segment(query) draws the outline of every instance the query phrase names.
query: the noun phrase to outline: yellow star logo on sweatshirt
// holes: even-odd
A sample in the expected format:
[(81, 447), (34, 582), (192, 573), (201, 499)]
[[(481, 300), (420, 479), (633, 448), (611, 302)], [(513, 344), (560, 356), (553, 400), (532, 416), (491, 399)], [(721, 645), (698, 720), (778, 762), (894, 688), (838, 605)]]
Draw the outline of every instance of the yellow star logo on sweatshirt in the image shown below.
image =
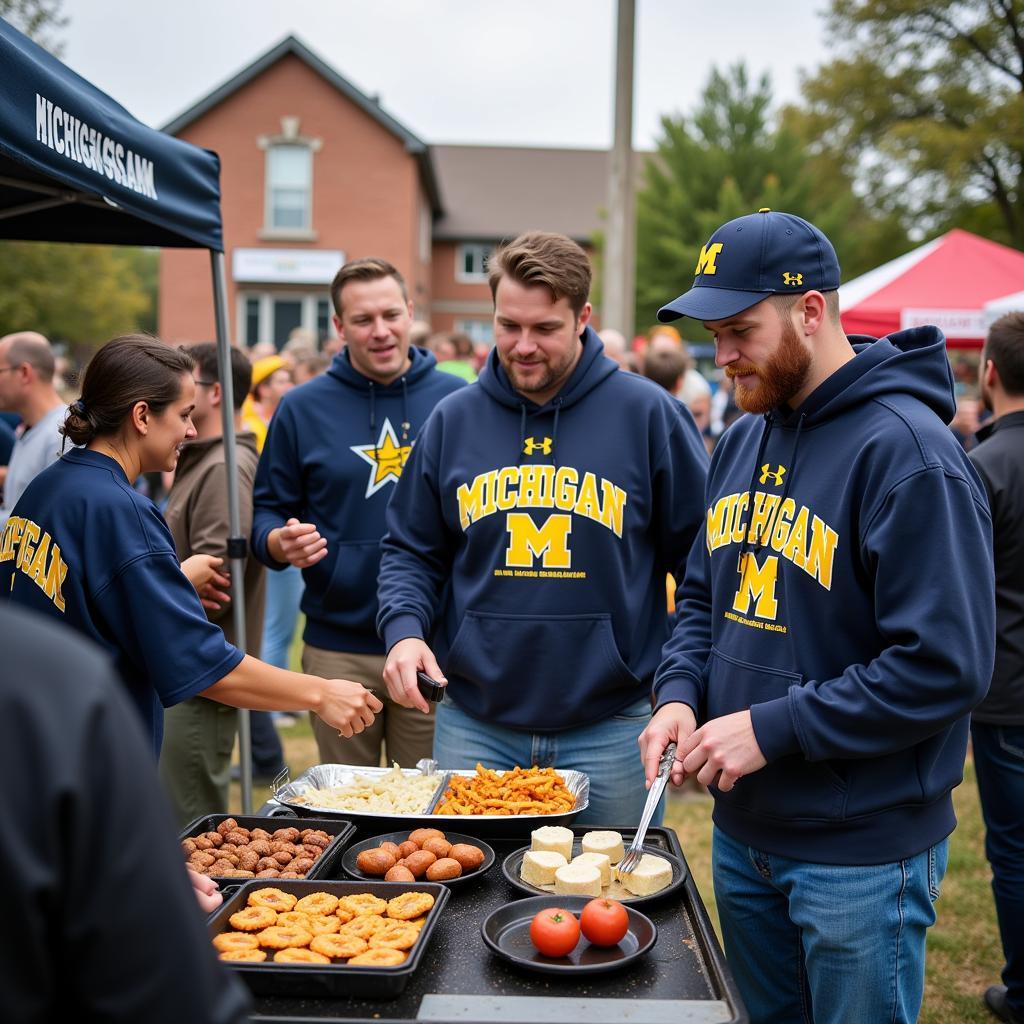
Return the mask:
[(351, 446), (350, 450), (371, 466), (365, 497), (369, 498), (387, 484), (398, 482), (413, 445), (400, 445), (396, 434), (389, 420), (385, 419), (377, 443), (373, 444)]

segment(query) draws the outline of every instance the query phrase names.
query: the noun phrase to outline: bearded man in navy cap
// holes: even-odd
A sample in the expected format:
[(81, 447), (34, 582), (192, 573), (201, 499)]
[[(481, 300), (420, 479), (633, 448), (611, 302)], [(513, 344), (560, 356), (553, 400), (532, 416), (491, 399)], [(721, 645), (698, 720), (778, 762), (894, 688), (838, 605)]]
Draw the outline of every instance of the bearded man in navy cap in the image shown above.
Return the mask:
[(990, 519), (985, 491), (971, 464), (946, 427), (956, 407), (943, 334), (930, 326), (876, 339), (845, 336), (838, 314), (839, 263), (831, 243), (816, 227), (793, 215), (763, 210), (722, 225), (701, 250), (693, 287), (658, 312), (662, 322), (692, 316), (714, 334), (717, 363), (734, 382), (737, 403), (749, 413), (724, 434), (712, 458), (705, 498), (705, 534), (693, 547), (679, 594), (679, 618), (655, 678), (656, 713), (640, 740), (650, 782), (666, 744), (678, 741), (673, 783), (695, 774), (714, 794), (714, 880), (726, 953), (754, 1022), (916, 1021), (923, 993), (925, 945), (955, 823), (950, 791), (961, 781), (970, 710), (987, 691), (994, 657), (994, 593)]

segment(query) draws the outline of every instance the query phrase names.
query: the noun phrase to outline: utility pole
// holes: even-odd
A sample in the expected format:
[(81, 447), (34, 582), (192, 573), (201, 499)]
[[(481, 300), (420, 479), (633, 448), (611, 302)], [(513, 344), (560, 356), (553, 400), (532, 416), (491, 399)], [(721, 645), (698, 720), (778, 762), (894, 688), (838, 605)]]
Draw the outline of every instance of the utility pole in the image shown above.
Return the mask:
[(635, 198), (632, 142), (633, 116), (635, 31), (635, 0), (617, 0), (617, 17), (614, 135), (609, 174), (608, 218), (602, 287), (603, 299), (601, 313), (602, 326), (618, 329), (631, 341), (634, 329), (635, 251)]

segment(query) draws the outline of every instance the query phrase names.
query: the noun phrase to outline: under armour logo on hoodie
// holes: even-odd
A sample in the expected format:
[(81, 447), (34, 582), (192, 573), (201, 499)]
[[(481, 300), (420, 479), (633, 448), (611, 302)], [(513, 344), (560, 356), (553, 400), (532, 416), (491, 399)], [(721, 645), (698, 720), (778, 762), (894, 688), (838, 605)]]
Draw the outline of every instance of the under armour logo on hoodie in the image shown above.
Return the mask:
[(785, 466), (779, 465), (775, 471), (771, 471), (771, 464), (764, 464), (761, 468), (761, 474), (758, 482), (765, 485), (770, 477), (776, 486), (782, 486), (782, 479), (787, 471)]
[(544, 437), (539, 443), (532, 437), (524, 439), (523, 453), (527, 455), (532, 455), (539, 451), (545, 455), (549, 455), (552, 453), (553, 443), (551, 437)]

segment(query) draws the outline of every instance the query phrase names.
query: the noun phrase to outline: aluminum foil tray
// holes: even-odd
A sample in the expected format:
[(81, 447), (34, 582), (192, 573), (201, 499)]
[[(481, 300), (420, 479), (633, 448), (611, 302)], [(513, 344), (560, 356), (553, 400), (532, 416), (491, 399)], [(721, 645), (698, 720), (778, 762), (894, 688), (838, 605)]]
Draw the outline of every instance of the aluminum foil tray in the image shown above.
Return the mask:
[(530, 832), (541, 825), (567, 825), (589, 806), (589, 778), (584, 772), (557, 769), (576, 800), (571, 811), (555, 814), (527, 814), (511, 816), (487, 815), (441, 815), (431, 813), (438, 804), (451, 776), (473, 777), (475, 770), (448, 770), (441, 768), (432, 760), (424, 759), (413, 769), (402, 769), (402, 774), (437, 776), (438, 786), (421, 812), (403, 815), (337, 809), (296, 801), (310, 790), (345, 785), (352, 782), (357, 774), (373, 777), (385, 776), (392, 770), (387, 768), (370, 768), (347, 765), (323, 765), (313, 766), (293, 781), (279, 786), (275, 791), (276, 800), (304, 816), (340, 815), (350, 819), (364, 832), (363, 825), (382, 825), (387, 822), (396, 823), (393, 830), (402, 828), (408, 822), (437, 824), (440, 828), (457, 826), (457, 831), (483, 838), (528, 838)]

